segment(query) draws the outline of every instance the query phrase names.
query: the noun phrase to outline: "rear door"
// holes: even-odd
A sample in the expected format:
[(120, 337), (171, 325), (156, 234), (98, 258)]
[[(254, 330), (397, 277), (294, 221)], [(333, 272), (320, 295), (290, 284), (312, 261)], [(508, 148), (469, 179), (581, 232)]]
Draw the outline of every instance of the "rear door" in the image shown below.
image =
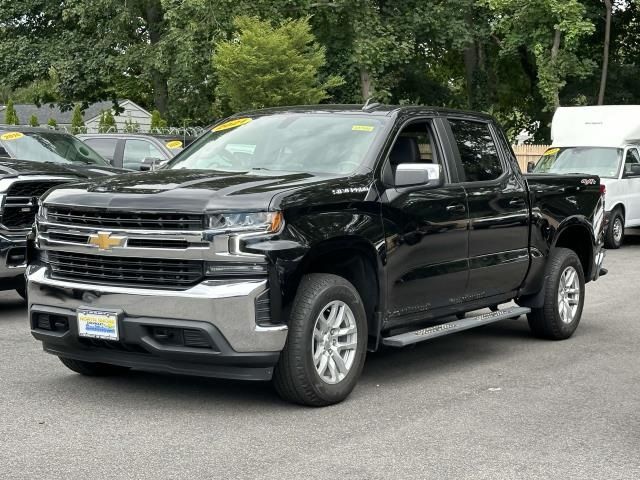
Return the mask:
[(509, 158), (511, 151), (506, 152), (498, 129), (489, 121), (474, 118), (450, 117), (448, 121), (454, 145), (457, 150), (456, 154), (462, 185), (466, 191), (469, 213), (469, 281), (467, 291), (468, 298), (472, 299), (504, 294), (517, 289), (524, 279), (529, 265), (529, 212), (527, 191), (523, 176), (517, 170), (515, 159)]

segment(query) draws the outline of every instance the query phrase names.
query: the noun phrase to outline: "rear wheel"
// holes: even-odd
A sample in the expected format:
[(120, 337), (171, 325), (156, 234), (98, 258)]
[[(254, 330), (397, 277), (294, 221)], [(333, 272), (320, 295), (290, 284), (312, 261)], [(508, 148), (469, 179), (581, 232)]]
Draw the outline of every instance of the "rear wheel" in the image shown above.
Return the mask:
[(129, 370), (129, 368), (125, 367), (101, 363), (94, 363), (77, 360), (63, 357), (59, 357), (60, 360), (66, 367), (75, 372), (87, 376), (111, 376), (123, 374)]
[(549, 259), (545, 279), (545, 294), (543, 307), (532, 309), (528, 316), (529, 325), (534, 334), (543, 338), (558, 340), (569, 338), (575, 331), (580, 321), (584, 302), (584, 275), (581, 264), (576, 254), (571, 249), (559, 248), (553, 251)]
[(611, 214), (608, 226), (605, 235), (605, 247), (609, 249), (617, 249), (621, 247), (624, 239), (624, 218), (622, 212), (618, 207)]
[(292, 307), (287, 341), (275, 370), (273, 382), (278, 393), (286, 400), (309, 406), (324, 406), (340, 402), (348, 396), (355, 386), (364, 364), (367, 344), (367, 324), (364, 306), (355, 287), (344, 278), (330, 274), (311, 274), (303, 277)]

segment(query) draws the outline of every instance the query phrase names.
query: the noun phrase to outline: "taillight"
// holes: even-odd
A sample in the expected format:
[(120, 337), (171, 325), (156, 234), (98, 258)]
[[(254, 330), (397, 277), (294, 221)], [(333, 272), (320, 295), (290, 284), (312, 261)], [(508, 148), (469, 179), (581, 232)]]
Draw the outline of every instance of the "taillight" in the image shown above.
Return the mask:
[(600, 194), (601, 196), (605, 196), (606, 194), (606, 185), (602, 184), (600, 184)]

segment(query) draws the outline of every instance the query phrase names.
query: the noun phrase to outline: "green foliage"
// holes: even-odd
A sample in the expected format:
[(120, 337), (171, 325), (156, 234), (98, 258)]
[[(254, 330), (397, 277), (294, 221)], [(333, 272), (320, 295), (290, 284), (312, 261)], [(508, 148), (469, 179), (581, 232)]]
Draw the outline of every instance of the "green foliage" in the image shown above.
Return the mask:
[(13, 100), (9, 99), (6, 106), (5, 113), (5, 124), (10, 125), (19, 125), (19, 121), (14, 105)]
[(168, 126), (167, 121), (163, 119), (160, 113), (157, 109), (154, 109), (151, 113), (151, 119), (150, 128), (152, 131), (165, 128)]
[[(548, 140), (548, 125), (556, 105), (595, 104), (598, 91), (604, 39), (604, 3), (600, 0), (131, 0), (68, 0), (50, 3), (43, 0), (0, 0), (0, 102), (54, 103), (71, 110), (79, 99), (83, 108), (93, 101), (129, 98), (173, 125), (208, 124), (220, 111), (274, 104), (317, 101), (362, 102), (368, 97), (389, 103), (417, 103), (482, 110), (494, 114), (513, 136), (524, 128), (536, 134), (538, 142)], [(640, 1), (614, 0), (607, 103), (640, 103)], [(284, 18), (312, 26), (295, 34), (301, 40), (289, 62), (282, 57), (291, 49), (291, 39), (274, 46), (273, 39), (286, 37)], [(248, 32), (239, 31), (235, 18), (254, 18)], [(307, 86), (298, 92), (294, 82), (306, 83), (313, 78), (311, 96)], [(248, 34), (256, 49), (255, 57), (241, 37)], [(242, 53), (237, 63), (232, 62), (226, 50)]]
[(111, 110), (107, 110), (102, 112), (100, 118), (98, 128), (99, 133), (112, 133), (117, 132), (117, 127), (116, 122)]
[(595, 68), (595, 64), (591, 59), (581, 58), (580, 53), (581, 41), (595, 29), (590, 19), (585, 18), (585, 6), (578, 0), (486, 0), (496, 17), (495, 34), (501, 37), (501, 55), (515, 55), (523, 48), (534, 59), (537, 70), (538, 88), (546, 103), (546, 109), (551, 110), (560, 105), (560, 91), (566, 86), (568, 76), (585, 77)]
[(71, 127), (72, 133), (75, 134), (82, 133), (85, 129), (85, 125), (84, 123), (82, 110), (80, 105), (76, 104), (73, 111)]
[(239, 17), (235, 22), (238, 32), (234, 39), (219, 44), (215, 57), (216, 70), (218, 78), (217, 96), (219, 108), (225, 113), (233, 111), (285, 105), (308, 104), (315, 104), (329, 97), (328, 90), (344, 84), (342, 78), (332, 75), (321, 81), (319, 71), (325, 64), (325, 49), (316, 42), (307, 18), (296, 20), (288, 20), (275, 27), (269, 22), (253, 17)]
[(36, 115), (34, 114), (30, 117), (29, 121), (29, 125), (33, 127), (38, 127), (40, 124), (38, 119)]
[(130, 119), (125, 121), (123, 133), (139, 133), (140, 131), (140, 126), (138, 122), (134, 122)]
[(57, 122), (54, 118), (50, 118), (47, 123), (47, 125), (53, 128), (56, 128), (57, 126)]

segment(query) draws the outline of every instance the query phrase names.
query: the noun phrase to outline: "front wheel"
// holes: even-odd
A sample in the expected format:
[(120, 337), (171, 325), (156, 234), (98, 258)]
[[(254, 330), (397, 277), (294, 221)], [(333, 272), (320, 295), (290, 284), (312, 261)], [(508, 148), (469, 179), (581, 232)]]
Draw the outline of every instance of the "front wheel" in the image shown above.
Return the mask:
[(571, 249), (558, 248), (553, 251), (548, 260), (547, 271), (545, 277), (544, 305), (540, 308), (533, 308), (528, 315), (528, 323), (534, 334), (542, 338), (557, 340), (569, 338), (575, 331), (580, 321), (584, 303), (585, 282), (582, 266), (576, 254)]
[(609, 249), (617, 249), (621, 247), (624, 237), (624, 218), (620, 209), (616, 208), (611, 214), (609, 224), (605, 233), (605, 247)]
[(337, 403), (345, 399), (355, 387), (363, 367), (367, 348), (367, 325), (365, 309), (358, 292), (352, 284), (342, 277), (330, 274), (310, 274), (303, 277), (293, 304), (290, 317), (288, 338), (274, 373), (274, 386), (281, 397), (295, 403), (311, 406), (324, 406)]

